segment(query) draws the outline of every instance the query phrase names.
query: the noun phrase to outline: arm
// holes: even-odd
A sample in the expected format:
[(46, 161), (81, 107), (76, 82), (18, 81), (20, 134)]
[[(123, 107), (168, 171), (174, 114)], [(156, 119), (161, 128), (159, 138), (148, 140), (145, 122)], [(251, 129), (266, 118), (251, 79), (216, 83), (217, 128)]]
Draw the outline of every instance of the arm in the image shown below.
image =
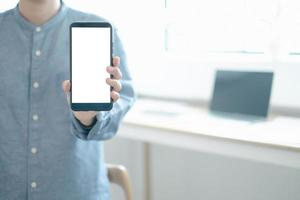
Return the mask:
[[(83, 112), (71, 113), (72, 123), (72, 132), (79, 138), (85, 140), (104, 140), (109, 139), (115, 135), (123, 118), (133, 104), (135, 100), (135, 95), (134, 90), (132, 84), (132, 80), (127, 66), (127, 62), (126, 55), (124, 51), (122, 43), (116, 31), (114, 33), (114, 54), (120, 56), (120, 70), (123, 78), (120, 81), (122, 88), (121, 92), (113, 91), (111, 95), (114, 100), (116, 100), (113, 107), (111, 111), (91, 112)], [(114, 87), (113, 83), (106, 81)]]

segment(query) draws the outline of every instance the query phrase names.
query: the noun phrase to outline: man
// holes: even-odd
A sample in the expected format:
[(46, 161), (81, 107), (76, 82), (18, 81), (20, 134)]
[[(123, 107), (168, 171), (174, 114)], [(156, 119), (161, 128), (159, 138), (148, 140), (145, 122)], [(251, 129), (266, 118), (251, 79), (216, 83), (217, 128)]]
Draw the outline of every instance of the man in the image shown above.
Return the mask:
[(107, 79), (107, 84), (113, 87), (111, 96), (115, 103), (113, 109), (107, 112), (73, 112), (68, 104), (67, 97), (70, 89), (69, 76), (69, 40), (68, 29), (70, 24), (75, 21), (106, 21), (97, 16), (80, 12), (67, 7), (59, 0), (20, 0), (17, 7), (0, 14), (0, 200), (106, 200), (110, 197), (101, 141), (111, 138), (117, 131), (121, 120), (134, 102), (134, 93), (131, 83), (131, 79), (127, 67), (125, 54), (116, 30), (114, 30), (114, 55), (121, 56), (113, 58), (113, 66), (107, 68), (107, 72), (113, 75), (113, 79)]

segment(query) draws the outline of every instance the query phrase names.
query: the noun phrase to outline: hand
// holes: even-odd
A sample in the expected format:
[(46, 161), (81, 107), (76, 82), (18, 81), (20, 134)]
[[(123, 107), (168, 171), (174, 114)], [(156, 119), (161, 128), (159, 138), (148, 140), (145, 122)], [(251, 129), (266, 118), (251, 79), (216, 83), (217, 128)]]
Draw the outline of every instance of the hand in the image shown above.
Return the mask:
[[(121, 91), (122, 87), (120, 81), (122, 77), (122, 74), (119, 67), (120, 63), (120, 58), (116, 56), (116, 57), (113, 58), (113, 66), (110, 66), (106, 69), (108, 73), (112, 75), (112, 78), (108, 78), (106, 79), (106, 83), (114, 89), (111, 92), (111, 97), (115, 103), (119, 99), (120, 95), (119, 92)], [(86, 126), (90, 126), (92, 123), (98, 112), (94, 111), (73, 111), (73, 112), (75, 116), (82, 124)], [(70, 86), (71, 88), (70, 82), (69, 80), (65, 80), (62, 84), (63, 89), (68, 99), (68, 102), (70, 102), (69, 100)]]

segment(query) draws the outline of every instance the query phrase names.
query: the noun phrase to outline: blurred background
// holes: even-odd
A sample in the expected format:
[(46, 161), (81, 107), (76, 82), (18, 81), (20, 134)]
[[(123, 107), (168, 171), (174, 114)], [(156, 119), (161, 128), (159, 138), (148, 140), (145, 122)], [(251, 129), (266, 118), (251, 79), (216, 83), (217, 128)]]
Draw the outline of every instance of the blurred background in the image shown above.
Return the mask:
[[(106, 159), (108, 163), (125, 165), (129, 173), (134, 199), (141, 200), (175, 200), (179, 199), (232, 200), (293, 200), (300, 199), (300, 135), (300, 0), (125, 0), (64, 0), (67, 5), (76, 9), (96, 14), (112, 21), (118, 29), (126, 50), (130, 69), (139, 99), (124, 121), (117, 136), (112, 140), (105, 143)], [(273, 72), (274, 76), (268, 118), (262, 122), (255, 123), (224, 118), (214, 119), (209, 113), (209, 107), (214, 88), (215, 74), (216, 69), (244, 71)], [(17, 0), (1, 1), (0, 12), (16, 6)], [(124, 199), (123, 190), (112, 184), (113, 199)]]

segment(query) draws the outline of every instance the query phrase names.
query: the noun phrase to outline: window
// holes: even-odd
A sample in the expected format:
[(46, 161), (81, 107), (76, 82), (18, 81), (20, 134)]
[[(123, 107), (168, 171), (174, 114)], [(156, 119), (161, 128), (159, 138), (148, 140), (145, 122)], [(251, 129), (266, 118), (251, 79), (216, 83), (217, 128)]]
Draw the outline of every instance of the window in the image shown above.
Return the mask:
[[(200, 53), (234, 54), (271, 55), (275, 59), (280, 59), (276, 56), (293, 55), (298, 55), (300, 50), (299, 39), (299, 15), (300, 3), (296, 0), (229, 0), (225, 1), (219, 0), (189, 0), (185, 1), (177, 0), (166, 0), (166, 11), (168, 15), (168, 22), (166, 27), (167, 41), (167, 49), (170, 53), (181, 56), (187, 53), (184, 52), (190, 52), (190, 56), (196, 56)], [(253, 56), (254, 59), (260, 56)], [(281, 55), (274, 55), (279, 53), (279, 50)]]

